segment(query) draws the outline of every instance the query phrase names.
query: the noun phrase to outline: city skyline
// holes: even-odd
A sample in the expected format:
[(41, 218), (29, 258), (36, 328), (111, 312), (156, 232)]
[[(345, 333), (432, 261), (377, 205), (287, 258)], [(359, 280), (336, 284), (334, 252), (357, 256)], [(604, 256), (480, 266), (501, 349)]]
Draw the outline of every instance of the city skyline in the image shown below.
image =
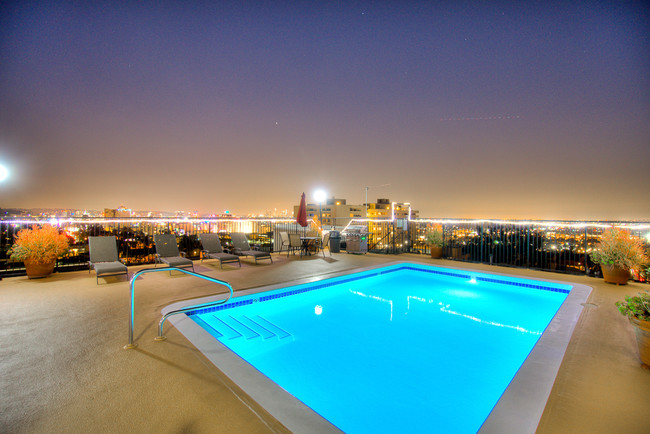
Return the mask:
[(201, 213), (230, 211), (236, 215), (258, 214), (275, 208), (291, 210), (304, 190), (309, 202), (316, 188), (356, 204), (383, 198), (412, 203), (422, 217), (612, 220), (648, 220), (650, 214), (648, 162), (650, 158), (650, 94), (648, 44), (648, 7), (645, 3), (591, 2), (477, 5), (472, 2), (420, 4), (354, 2), (343, 4), (238, 3), (168, 2), (152, 5), (107, 2), (89, 5), (5, 3), (0, 18), (0, 162), (10, 173), (0, 185), (0, 207), (100, 209), (122, 205), (135, 210), (194, 210)]

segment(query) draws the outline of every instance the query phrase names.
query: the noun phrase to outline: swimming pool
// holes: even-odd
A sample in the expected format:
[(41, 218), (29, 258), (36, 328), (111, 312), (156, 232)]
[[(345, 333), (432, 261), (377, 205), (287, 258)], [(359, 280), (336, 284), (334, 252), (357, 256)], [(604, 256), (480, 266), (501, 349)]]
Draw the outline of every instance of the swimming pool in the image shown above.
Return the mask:
[[(407, 431), (474, 432), (483, 426), (483, 431), (500, 430), (514, 419), (518, 431), (524, 431), (527, 423), (535, 429), (564, 351), (553, 361), (546, 360), (552, 351), (544, 351), (544, 346), (556, 346), (559, 336), (565, 348), (570, 336), (561, 320), (568, 313), (571, 332), (580, 310), (575, 304), (577, 291), (586, 299), (586, 289), (556, 282), (527, 280), (515, 277), (409, 263), (398, 264), (238, 297), (224, 306), (198, 310), (173, 324), (221, 369), (291, 430), (316, 429), (316, 421), (325, 428), (334, 428), (311, 413), (316, 413), (345, 432)], [(537, 405), (531, 422), (521, 422), (522, 414), (500, 416), (499, 406), (508, 408), (522, 397), (507, 397), (519, 389), (539, 389), (539, 381), (553, 366), (550, 382), (546, 379), (545, 394)], [(532, 384), (517, 386), (512, 377), (523, 371), (532, 371)], [(268, 408), (266, 403), (291, 396), (283, 409)], [(541, 344), (542, 359), (530, 361), (529, 354)], [(298, 425), (284, 419), (288, 412), (299, 419)], [(232, 376), (232, 367), (243, 380), (243, 385)], [(531, 390), (526, 390), (526, 400), (530, 401)], [(556, 328), (550, 335), (544, 330)], [(524, 369), (525, 361), (533, 367)]]

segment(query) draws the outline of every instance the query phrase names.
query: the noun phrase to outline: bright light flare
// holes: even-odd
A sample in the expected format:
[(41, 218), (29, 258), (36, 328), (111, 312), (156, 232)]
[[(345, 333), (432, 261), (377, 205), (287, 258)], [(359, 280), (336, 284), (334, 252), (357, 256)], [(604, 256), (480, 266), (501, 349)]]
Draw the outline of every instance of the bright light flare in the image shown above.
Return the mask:
[(314, 192), (314, 200), (315, 198), (316, 202), (321, 203), (325, 201), (326, 197), (326, 193), (324, 190), (320, 189)]
[(9, 172), (8, 170), (4, 165), (0, 164), (0, 182), (1, 182), (5, 180), (9, 177)]

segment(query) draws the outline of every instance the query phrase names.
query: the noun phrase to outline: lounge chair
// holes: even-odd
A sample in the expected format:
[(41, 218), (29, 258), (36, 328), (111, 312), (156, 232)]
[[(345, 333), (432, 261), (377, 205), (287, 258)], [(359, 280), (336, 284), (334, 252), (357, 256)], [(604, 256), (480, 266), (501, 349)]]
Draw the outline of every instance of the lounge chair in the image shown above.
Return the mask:
[(250, 246), (246, 237), (245, 233), (231, 233), (231, 238), (233, 245), (235, 254), (241, 256), (253, 256), (257, 265), (258, 260), (264, 259), (268, 259), (272, 261), (271, 253), (258, 250), (253, 250)]
[(187, 268), (191, 267), (193, 272), (194, 270), (193, 262), (189, 259), (183, 257), (179, 251), (175, 235), (171, 234), (154, 234), (154, 240), (156, 251), (156, 265), (159, 263), (164, 263), (171, 267)]
[(211, 259), (217, 259), (219, 262), (222, 269), (223, 267), (223, 263), (232, 263), (237, 262), (241, 268), (241, 262), (239, 256), (223, 252), (222, 246), (220, 242), (218, 234), (214, 233), (204, 233), (199, 235), (199, 238), (202, 244), (203, 250), (202, 249), (203, 256)]
[(98, 285), (98, 278), (101, 276), (126, 274), (128, 280), (128, 270), (126, 265), (120, 261), (117, 248), (117, 244), (115, 236), (88, 236), (89, 248), (89, 274), (91, 269), (96, 270), (96, 282)]

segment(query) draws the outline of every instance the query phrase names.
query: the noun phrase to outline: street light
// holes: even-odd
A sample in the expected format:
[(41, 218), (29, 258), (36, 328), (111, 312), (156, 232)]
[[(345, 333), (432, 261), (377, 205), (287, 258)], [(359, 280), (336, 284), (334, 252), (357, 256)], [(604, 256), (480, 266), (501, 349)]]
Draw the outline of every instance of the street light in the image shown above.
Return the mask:
[(322, 204), (323, 202), (326, 198), (326, 193), (324, 190), (320, 189), (314, 192), (314, 198), (319, 204), (319, 222), (322, 229)]

